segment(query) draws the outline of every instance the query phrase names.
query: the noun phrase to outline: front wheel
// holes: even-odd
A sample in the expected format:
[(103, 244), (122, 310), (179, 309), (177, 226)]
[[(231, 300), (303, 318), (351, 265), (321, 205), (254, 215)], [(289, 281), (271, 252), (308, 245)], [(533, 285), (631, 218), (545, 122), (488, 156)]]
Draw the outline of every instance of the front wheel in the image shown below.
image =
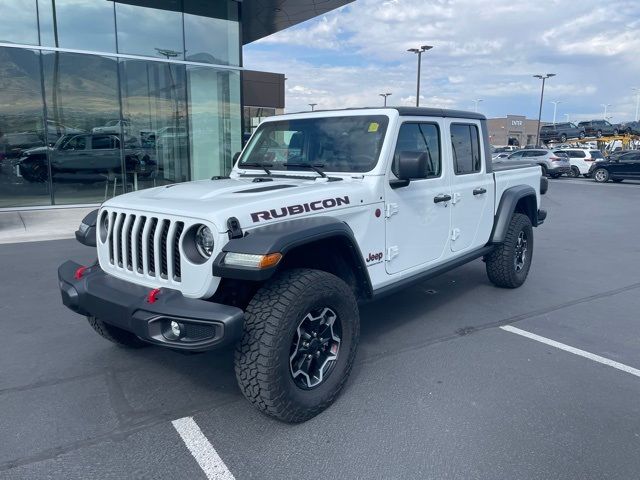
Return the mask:
[(579, 139), (583, 139), (585, 138), (585, 134), (584, 132), (580, 132), (579, 135)]
[(560, 137), (560, 141), (563, 143), (566, 142), (567, 138), (566, 134), (562, 134)]
[(315, 416), (332, 404), (346, 382), (354, 361), (359, 337), (359, 316), (357, 303), (351, 288), (338, 277), (323, 271), (307, 269), (293, 269), (284, 272), (260, 288), (250, 302), (246, 310), (243, 336), (236, 349), (235, 358), (236, 377), (242, 393), (259, 410), (282, 421), (293, 423), (303, 422)]
[(602, 136), (602, 131), (600, 130), (599, 129), (596, 133), (596, 137), (599, 138), (603, 137)]
[(593, 175), (594, 180), (599, 183), (606, 183), (609, 179), (609, 174), (607, 170), (602, 168), (600, 168), (595, 171)]
[(533, 230), (531, 221), (528, 216), (516, 212), (512, 218), (505, 237), (505, 241), (488, 255), (486, 257), (486, 271), (489, 279), (494, 285), (504, 288), (516, 288), (521, 286), (527, 278), (531, 265), (533, 250)]

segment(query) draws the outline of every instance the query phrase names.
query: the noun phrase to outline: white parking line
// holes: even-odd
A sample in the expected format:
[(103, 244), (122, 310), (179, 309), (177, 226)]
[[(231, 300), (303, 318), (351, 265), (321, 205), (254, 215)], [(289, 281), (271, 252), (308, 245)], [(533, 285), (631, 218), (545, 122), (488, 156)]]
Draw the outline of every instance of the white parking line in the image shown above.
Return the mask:
[(638, 377), (640, 377), (640, 370), (598, 355), (549, 339), (509, 325), (499, 327), (502, 329), (509, 332), (523, 336), (528, 338), (554, 347), (562, 350), (591, 360), (617, 369)]
[(234, 476), (228, 469), (214, 448), (208, 440), (191, 416), (172, 421), (174, 427), (180, 435), (185, 444), (209, 480), (235, 480)]

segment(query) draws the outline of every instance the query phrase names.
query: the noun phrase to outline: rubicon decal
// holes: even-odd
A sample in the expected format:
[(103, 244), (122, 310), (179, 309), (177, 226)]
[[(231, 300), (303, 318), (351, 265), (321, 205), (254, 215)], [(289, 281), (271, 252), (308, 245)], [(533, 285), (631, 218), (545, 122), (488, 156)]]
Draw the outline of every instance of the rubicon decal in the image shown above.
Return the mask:
[(350, 198), (346, 196), (316, 201), (308, 203), (293, 205), (270, 210), (251, 213), (251, 217), (254, 223), (257, 223), (266, 220), (271, 220), (288, 216), (296, 215), (308, 212), (324, 210), (344, 205), (350, 205)]

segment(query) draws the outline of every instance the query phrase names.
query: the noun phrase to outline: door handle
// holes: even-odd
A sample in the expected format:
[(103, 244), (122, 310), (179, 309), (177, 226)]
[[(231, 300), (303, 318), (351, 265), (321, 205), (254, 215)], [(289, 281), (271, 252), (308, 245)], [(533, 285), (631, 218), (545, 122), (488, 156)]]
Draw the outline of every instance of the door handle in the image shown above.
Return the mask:
[(449, 195), (445, 194), (441, 194), (435, 197), (434, 198), (434, 203), (438, 203), (447, 202), (451, 200), (453, 198)]
[(486, 193), (488, 191), (484, 188), (480, 187), (473, 190), (473, 195), (481, 195)]

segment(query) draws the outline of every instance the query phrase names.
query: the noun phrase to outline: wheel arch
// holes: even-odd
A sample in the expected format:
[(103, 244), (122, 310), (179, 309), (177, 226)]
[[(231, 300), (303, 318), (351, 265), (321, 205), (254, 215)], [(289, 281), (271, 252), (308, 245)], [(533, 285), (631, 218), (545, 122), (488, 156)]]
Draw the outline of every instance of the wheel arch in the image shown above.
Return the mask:
[[(313, 218), (285, 221), (251, 230), (243, 237), (230, 240), (215, 260), (213, 267), (213, 274), (222, 278), (262, 283), (268, 280), (281, 271), (293, 268), (311, 268), (326, 271), (339, 277), (352, 287), (357, 299), (370, 298), (372, 294), (372, 286), (363, 256), (351, 228), (344, 222), (333, 217), (324, 216)], [(282, 258), (276, 266), (269, 269), (259, 270), (251, 270), (225, 265), (223, 259), (227, 252), (265, 255), (271, 253), (282, 253)]]
[(521, 213), (529, 217), (533, 226), (536, 227), (540, 224), (538, 217), (538, 209), (536, 193), (532, 187), (527, 185), (513, 186), (503, 192), (494, 220), (494, 226), (488, 244), (502, 244), (507, 232), (510, 220), (514, 213)]

